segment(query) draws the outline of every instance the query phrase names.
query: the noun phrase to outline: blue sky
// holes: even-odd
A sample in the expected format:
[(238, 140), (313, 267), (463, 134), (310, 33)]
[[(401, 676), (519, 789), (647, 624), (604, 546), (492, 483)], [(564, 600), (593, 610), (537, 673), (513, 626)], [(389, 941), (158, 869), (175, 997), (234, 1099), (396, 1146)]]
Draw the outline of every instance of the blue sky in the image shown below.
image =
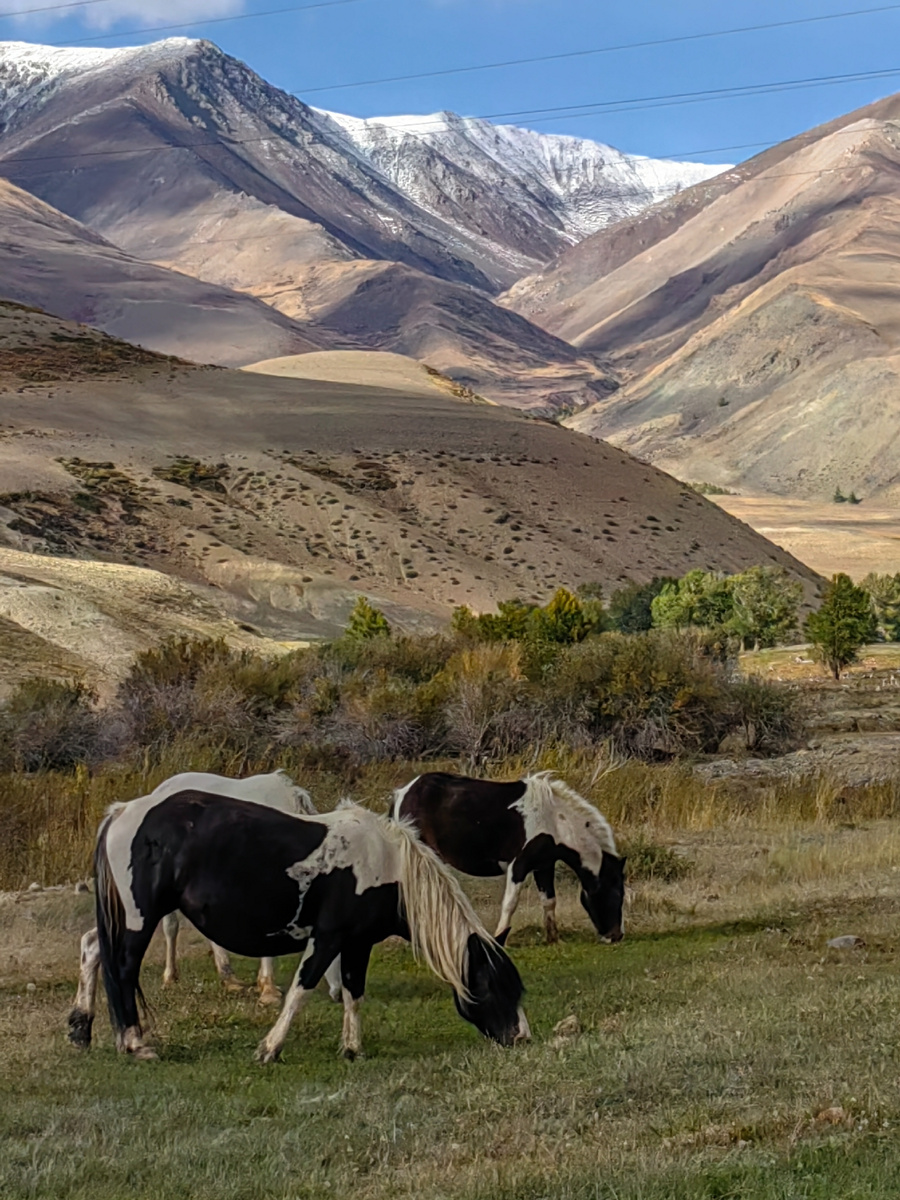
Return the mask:
[[(822, 23), (513, 67), (366, 86), (329, 88), (334, 85), (554, 53), (561, 53), (875, 7), (880, 0), (633, 0), (613, 4), (603, 0), (354, 0), (329, 7), (225, 21), (213, 19), (287, 8), (311, 0), (96, 0), (85, 8), (23, 15), (24, 11), (62, 0), (0, 0), (0, 11), (22, 15), (0, 19), (0, 38), (66, 45), (88, 38), (94, 46), (134, 45), (168, 36), (208, 37), (273, 83), (319, 106), (363, 116), (452, 110), (469, 115), (494, 115), (572, 105), (631, 101), (639, 98), (897, 68), (894, 77), (760, 95), (598, 114), (521, 115), (502, 119), (537, 129), (594, 138), (632, 153), (734, 162), (758, 152), (753, 148), (715, 152), (715, 148), (773, 143), (900, 88), (900, 8)], [(192, 27), (157, 33), (131, 33), (148, 26), (178, 24), (196, 19)]]

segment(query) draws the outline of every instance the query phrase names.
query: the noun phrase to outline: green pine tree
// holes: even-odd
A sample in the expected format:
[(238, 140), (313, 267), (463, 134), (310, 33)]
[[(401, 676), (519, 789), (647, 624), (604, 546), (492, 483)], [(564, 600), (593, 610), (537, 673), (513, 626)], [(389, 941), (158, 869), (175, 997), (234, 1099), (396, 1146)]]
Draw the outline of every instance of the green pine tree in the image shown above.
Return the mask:
[(359, 641), (381, 636), (389, 637), (391, 633), (390, 625), (382, 612), (371, 605), (364, 595), (360, 595), (351, 613), (345, 633), (346, 637)]
[(876, 623), (871, 595), (865, 588), (855, 585), (846, 574), (840, 573), (835, 575), (826, 589), (822, 604), (818, 611), (807, 618), (805, 626), (807, 634), (821, 660), (827, 665), (836, 680), (840, 678), (841, 670), (856, 660), (858, 649), (875, 637)]

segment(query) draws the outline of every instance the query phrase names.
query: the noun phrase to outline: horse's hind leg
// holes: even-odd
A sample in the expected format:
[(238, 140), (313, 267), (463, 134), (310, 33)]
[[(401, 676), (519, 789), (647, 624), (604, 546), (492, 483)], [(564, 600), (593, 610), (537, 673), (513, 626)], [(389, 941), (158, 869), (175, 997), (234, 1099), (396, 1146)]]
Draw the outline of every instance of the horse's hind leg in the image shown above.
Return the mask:
[(163, 918), (162, 925), (166, 947), (166, 958), (163, 976), (163, 986), (167, 987), (177, 982), (179, 978), (177, 964), (177, 939), (179, 928), (179, 918), (177, 912), (172, 912)]
[(559, 933), (556, 918), (555, 874), (555, 863), (551, 865), (534, 871), (534, 879), (540, 895), (543, 909), (546, 937), (548, 944), (553, 944), (559, 941)]
[(69, 1030), (68, 1037), (71, 1043), (81, 1048), (89, 1048), (91, 1043), (100, 960), (98, 930), (94, 928), (86, 933), (81, 940), (80, 955), (79, 983), (73, 1007), (69, 1014), (68, 1021)]
[(341, 958), (339, 955), (331, 964), (325, 973), (325, 977), (331, 1000), (337, 1003), (342, 1002), (342, 995), (343, 989), (341, 969)]
[(127, 931), (111, 949), (113, 956), (105, 981), (108, 995), (113, 991), (116, 997), (110, 1008), (115, 1012), (116, 1043), (118, 1051), (128, 1053), (137, 1059), (148, 1060), (157, 1058), (156, 1054), (144, 1043), (138, 1008), (140, 966), (156, 927), (156, 921), (147, 923), (140, 931)]
[(245, 986), (235, 975), (227, 952), (215, 943), (210, 942), (216, 970), (224, 989), (230, 992), (241, 992), (245, 990)]
[(257, 988), (259, 992), (258, 1004), (265, 1006), (274, 1005), (280, 1005), (282, 1001), (282, 994), (274, 981), (274, 960), (270, 958), (261, 958), (257, 981)]
[(279, 1057), (294, 1017), (300, 1012), (310, 993), (317, 985), (336, 956), (339, 947), (331, 939), (318, 943), (311, 937), (285, 998), (281, 1012), (275, 1024), (260, 1044), (256, 1056), (259, 1062), (270, 1063)]

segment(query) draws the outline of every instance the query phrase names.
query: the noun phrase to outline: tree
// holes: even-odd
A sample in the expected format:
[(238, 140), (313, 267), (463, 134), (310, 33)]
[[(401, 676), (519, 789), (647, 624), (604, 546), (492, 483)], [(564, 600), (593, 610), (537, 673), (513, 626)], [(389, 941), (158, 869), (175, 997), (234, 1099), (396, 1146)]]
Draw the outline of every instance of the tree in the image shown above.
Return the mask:
[(871, 595), (864, 587), (855, 585), (846, 574), (840, 573), (833, 576), (831, 583), (827, 586), (821, 607), (807, 618), (805, 625), (806, 632), (818, 655), (831, 671), (835, 679), (839, 679), (842, 669), (856, 660), (859, 648), (875, 636), (876, 624)]
[(733, 606), (733, 614), (729, 623), (733, 633), (740, 637), (745, 648), (767, 647), (786, 642), (798, 625), (798, 610), (802, 597), (802, 584), (791, 580), (784, 568), (756, 566), (730, 578)]
[(871, 595), (874, 608), (878, 636), (888, 642), (900, 642), (900, 574), (879, 574), (872, 572), (862, 580), (860, 586), (866, 589)]
[(351, 613), (345, 635), (352, 640), (359, 641), (381, 636), (388, 637), (392, 634), (390, 625), (382, 612), (371, 605), (364, 595), (360, 595)]
[(644, 632), (653, 627), (652, 603), (665, 587), (677, 583), (676, 579), (665, 577), (655, 577), (650, 583), (642, 584), (632, 581), (614, 592), (609, 600), (608, 620), (612, 629), (622, 633), (633, 633)]
[(723, 575), (696, 569), (687, 573), (677, 583), (666, 585), (650, 604), (654, 628), (681, 628), (689, 626), (712, 627), (726, 625), (733, 616), (733, 599), (731, 581)]

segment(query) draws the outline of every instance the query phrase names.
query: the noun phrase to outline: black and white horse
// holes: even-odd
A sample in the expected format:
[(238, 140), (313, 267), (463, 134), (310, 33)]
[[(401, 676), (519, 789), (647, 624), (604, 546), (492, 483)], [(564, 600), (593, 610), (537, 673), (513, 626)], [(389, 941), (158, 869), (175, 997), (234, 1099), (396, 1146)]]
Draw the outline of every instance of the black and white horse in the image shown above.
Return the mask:
[(335, 958), (339, 956), (344, 1010), (341, 1050), (350, 1059), (361, 1052), (359, 1013), (372, 946), (389, 936), (402, 935), (440, 978), (452, 986), (459, 1013), (504, 1046), (531, 1035), (520, 1003), (523, 989), (519, 974), (502, 947), (487, 934), (457, 882), (407, 823), (396, 823), (350, 804), (329, 814), (295, 817), (252, 803), (190, 790), (160, 800), (152, 797), (113, 807), (100, 827), (95, 857), (97, 924), (104, 981), (118, 1048), (140, 1058), (154, 1057), (144, 1040), (138, 1012), (140, 965), (157, 923), (168, 913), (179, 909), (206, 936), (232, 952), (248, 956), (281, 955), (301, 951), (303, 956), (277, 1021), (259, 1047), (257, 1058), (266, 1063), (278, 1057), (293, 1019)]
[(601, 938), (616, 942), (623, 938), (624, 858), (618, 856), (611, 826), (595, 807), (550, 772), (542, 772), (514, 782), (492, 782), (443, 773), (425, 773), (394, 793), (393, 817), (411, 820), (426, 843), (448, 864), (466, 874), (485, 877), (506, 874), (506, 886), (496, 936), (508, 934), (523, 882), (532, 872), (542, 900), (548, 942), (558, 941), (555, 888), (555, 865), (559, 861), (571, 867), (581, 883), (581, 902)]
[[(309, 793), (294, 783), (285, 771), (280, 771), (238, 779), (203, 772), (187, 772), (174, 776), (160, 784), (147, 798), (158, 800), (191, 788), (219, 796), (243, 799), (295, 815), (316, 813)], [(100, 961), (98, 935), (95, 927), (81, 938), (79, 981), (75, 1002), (69, 1018), (69, 1038), (76, 1045), (86, 1047), (90, 1045)], [(163, 917), (162, 925), (166, 946), (166, 958), (163, 980), (164, 987), (173, 984), (178, 978), (176, 953), (179, 919), (176, 911)], [(257, 981), (260, 1005), (281, 1005), (282, 996), (274, 981), (273, 960), (269, 956), (261, 958)], [(233, 971), (227, 952), (214, 942), (211, 946), (217, 972), (225, 989), (231, 991), (244, 990)], [(327, 980), (333, 999), (340, 1000), (340, 975), (330, 967)]]

